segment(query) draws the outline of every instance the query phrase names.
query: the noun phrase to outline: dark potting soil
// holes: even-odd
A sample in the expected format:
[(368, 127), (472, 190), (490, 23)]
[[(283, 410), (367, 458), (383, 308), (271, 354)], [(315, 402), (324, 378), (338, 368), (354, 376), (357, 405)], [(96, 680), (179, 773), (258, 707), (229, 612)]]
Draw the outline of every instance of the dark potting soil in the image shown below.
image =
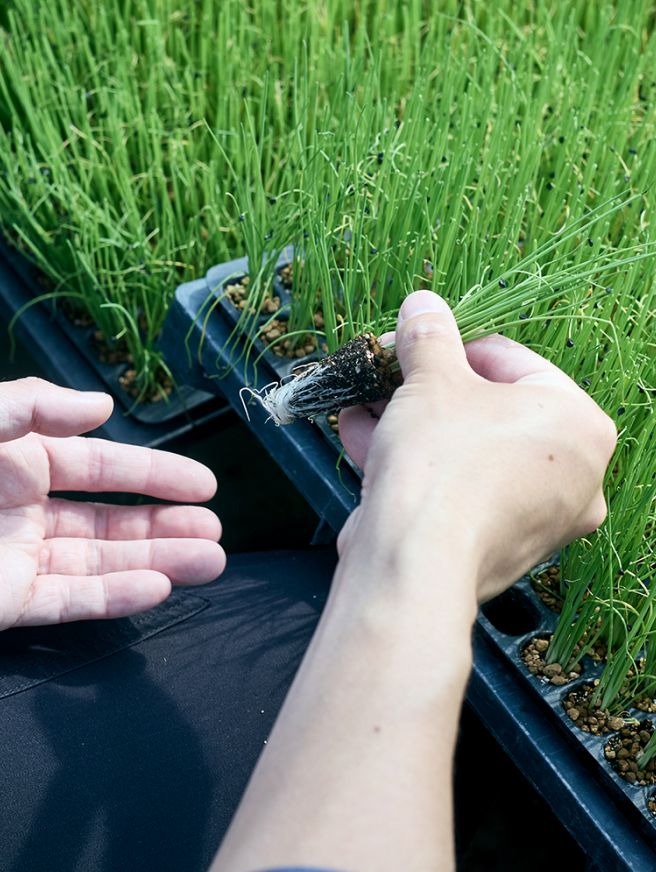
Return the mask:
[[(248, 302), (249, 288), (250, 280), (247, 275), (237, 282), (226, 284), (224, 288), (226, 296), (239, 311), (243, 311), (247, 308)], [(278, 294), (264, 300), (261, 306), (258, 314), (265, 315), (269, 315), (273, 314), (279, 310), (281, 305), (281, 301)], [(250, 314), (256, 314), (255, 310), (251, 307)]]
[[(93, 320), (87, 311), (82, 308), (77, 301), (65, 299), (63, 299), (60, 304), (61, 313), (68, 319), (73, 326), (81, 328), (89, 328), (93, 326)], [(47, 277), (37, 274), (43, 279)]]
[(643, 752), (653, 733), (654, 727), (650, 720), (645, 719), (636, 724), (625, 725), (618, 733), (610, 738), (604, 749), (604, 755), (618, 775), (629, 783), (642, 786), (656, 783), (656, 758), (652, 758), (646, 765), (644, 769), (640, 768), (637, 761)]
[(563, 707), (570, 718), (582, 731), (597, 735), (601, 735), (620, 730), (625, 724), (624, 718), (612, 714), (606, 709), (601, 709), (601, 700), (593, 701), (592, 699), (595, 689), (599, 684), (599, 680), (595, 679), (576, 688), (567, 693), (562, 702)]
[(580, 677), (582, 672), (582, 665), (578, 663), (568, 670), (559, 663), (548, 663), (546, 658), (552, 636), (545, 638), (534, 638), (525, 645), (521, 652), (521, 657), (531, 674), (541, 679), (545, 682), (557, 686), (562, 686)]
[(562, 609), (563, 599), (560, 593), (561, 571), (559, 565), (551, 565), (544, 570), (531, 578), (531, 585), (535, 593), (547, 608), (556, 613), (560, 613)]
[(314, 353), (318, 347), (317, 338), (309, 333), (302, 337), (297, 336), (292, 339), (282, 339), (288, 331), (288, 323), (278, 319), (274, 319), (262, 328), (259, 334), (265, 344), (271, 346), (271, 351), (278, 357), (282, 357), (301, 359)]
[(124, 345), (107, 340), (101, 330), (95, 330), (90, 338), (90, 345), (100, 362), (115, 366), (126, 365), (127, 367), (118, 378), (119, 383), (125, 392), (135, 400), (145, 403), (156, 403), (164, 400), (172, 395), (175, 389), (175, 384), (169, 375), (162, 370), (158, 373), (157, 384), (144, 394), (138, 382), (138, 373), (134, 365), (134, 359), (132, 355)]
[[(311, 334), (303, 336), (296, 336), (292, 339), (284, 339), (285, 335), (288, 331), (288, 324), (285, 319), (273, 318), (261, 327), (258, 334), (259, 338), (265, 343), (276, 356), (281, 358), (300, 359), (313, 354), (318, 348), (317, 337)], [(246, 276), (238, 282), (225, 285), (225, 294), (238, 311), (244, 312), (247, 308), (250, 315), (272, 316), (281, 308), (281, 300), (278, 294), (264, 300), (258, 312), (252, 307), (248, 309), (249, 278)], [(284, 272), (288, 267), (279, 271), (278, 277), (285, 287)], [(318, 325), (317, 317), (314, 322)]]

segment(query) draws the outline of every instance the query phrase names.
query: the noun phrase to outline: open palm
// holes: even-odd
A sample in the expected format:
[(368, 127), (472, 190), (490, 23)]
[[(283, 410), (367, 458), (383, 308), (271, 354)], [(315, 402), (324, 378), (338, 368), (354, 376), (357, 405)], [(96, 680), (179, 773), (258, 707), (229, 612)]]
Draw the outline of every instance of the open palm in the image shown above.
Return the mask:
[(49, 496), (52, 491), (130, 492), (178, 502), (201, 502), (211, 498), (217, 486), (213, 474), (199, 463), (170, 453), (76, 436), (101, 424), (111, 414), (112, 400), (104, 394), (81, 394), (33, 378), (0, 385), (0, 628), (129, 615), (153, 606), (168, 596), (172, 584), (203, 584), (221, 574), (226, 558), (217, 541), (222, 531), (217, 516), (199, 506), (159, 505), (126, 507), (73, 501)]

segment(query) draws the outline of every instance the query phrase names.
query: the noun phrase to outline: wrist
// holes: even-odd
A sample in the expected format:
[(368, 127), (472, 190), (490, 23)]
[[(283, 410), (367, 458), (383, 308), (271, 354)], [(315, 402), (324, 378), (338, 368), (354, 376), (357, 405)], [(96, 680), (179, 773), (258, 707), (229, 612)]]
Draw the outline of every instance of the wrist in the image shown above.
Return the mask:
[[(430, 554), (420, 547), (422, 543), (408, 538), (403, 546), (389, 547), (389, 542), (376, 547), (351, 549), (340, 558), (325, 615), (326, 621), (339, 628), (340, 638), (332, 642), (343, 646), (346, 637), (359, 637), (389, 656), (396, 650), (409, 670), (433, 670), (438, 662), (454, 681), (465, 683), (471, 667), (471, 629), (477, 613), (477, 583), (475, 563), (465, 549), (455, 545), (455, 540), (432, 541)], [(372, 542), (366, 536), (361, 538), (358, 530), (358, 542)]]
[(381, 520), (363, 507), (348, 522), (352, 526), (340, 543), (340, 559), (333, 585), (334, 592), (343, 591), (343, 596), (355, 603), (369, 604), (375, 602), (379, 608), (387, 602), (392, 610), (416, 612), (418, 617), (448, 613), (460, 627), (470, 626), (475, 619), (478, 607), (477, 591), (482, 573), (482, 562), (473, 529), (467, 524), (442, 523), (433, 516), (430, 521), (418, 518), (405, 525), (399, 520), (391, 524), (381, 524)]

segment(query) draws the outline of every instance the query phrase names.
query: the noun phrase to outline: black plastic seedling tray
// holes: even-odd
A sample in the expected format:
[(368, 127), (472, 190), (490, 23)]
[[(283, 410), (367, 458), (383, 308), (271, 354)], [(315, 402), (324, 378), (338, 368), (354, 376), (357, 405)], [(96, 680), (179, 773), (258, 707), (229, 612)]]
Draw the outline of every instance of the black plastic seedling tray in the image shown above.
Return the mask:
[[(197, 407), (207, 403), (210, 395), (206, 392), (183, 385), (176, 389), (167, 400), (137, 403), (121, 385), (120, 378), (125, 371), (131, 367), (126, 363), (114, 365), (102, 362), (95, 352), (92, 341), (94, 330), (90, 327), (80, 327), (75, 325), (51, 304), (42, 303), (49, 309), (51, 320), (50, 330), (60, 330), (71, 342), (119, 402), (127, 415), (144, 424), (159, 424), (168, 422), (190, 413)], [(40, 277), (38, 269), (17, 251), (0, 240), (0, 258), (7, 263), (22, 281), (28, 291), (27, 302), (43, 293), (38, 283)]]
[[(210, 269), (205, 278), (183, 284), (178, 288), (162, 332), (161, 345), (176, 380), (203, 389), (211, 389), (225, 397), (292, 481), (299, 485), (305, 497), (321, 519), (334, 530), (339, 530), (357, 503), (360, 489), (360, 476), (345, 458), (340, 458), (340, 443), (324, 419), (313, 423), (299, 422), (279, 428), (267, 420), (268, 414), (256, 400), (243, 394), (243, 386), (261, 387), (288, 375), (294, 366), (305, 363), (309, 358), (291, 360), (279, 358), (258, 341), (253, 356), (247, 361), (242, 354), (243, 344), (234, 341), (238, 314), (233, 304), (225, 294), (225, 285), (247, 275), (247, 259), (243, 258)], [(276, 290), (284, 304), (288, 294), (277, 279)], [(289, 253), (280, 257), (279, 268), (289, 262)], [(252, 361), (260, 355), (256, 369)]]
[[(486, 631), (480, 618), (474, 628), (473, 667), (465, 701), (520, 770), (533, 785), (585, 853), (589, 861), (587, 868), (590, 872), (651, 872), (656, 869), (656, 852), (654, 839), (640, 824), (630, 803), (619, 801), (616, 791), (609, 789), (608, 780), (600, 762), (587, 752), (581, 742), (575, 740), (548, 703), (525, 680), (518, 680), (518, 671)], [(481, 783), (481, 796), (492, 803), (496, 801), (495, 784)], [(536, 854), (540, 853), (540, 845), (536, 844)], [(527, 870), (532, 867), (527, 857)]]
[[(542, 684), (528, 673), (519, 655), (528, 638), (551, 631), (556, 620), (533, 593), (526, 578), (511, 591), (483, 608), (474, 631), (474, 663), (466, 701), (545, 799), (590, 859), (590, 868), (610, 872), (645, 872), (656, 869), (656, 828), (646, 804), (651, 789), (631, 787), (616, 776), (603, 757), (603, 747), (610, 734), (598, 739), (579, 731), (562, 710), (561, 699), (576, 683), (558, 689)], [(178, 381), (223, 394), (329, 527), (337, 532), (359, 500), (360, 478), (357, 469), (344, 462), (338, 464), (341, 445), (325, 422), (299, 422), (286, 427), (275, 427), (257, 402), (243, 402), (243, 386), (260, 387), (289, 374), (292, 367), (305, 361), (283, 361), (259, 344), (255, 354), (261, 354), (256, 373), (245, 362), (234, 333), (239, 314), (225, 293), (225, 286), (248, 274), (248, 261), (244, 258), (212, 268), (205, 277), (179, 286), (164, 329), (161, 343)], [(596, 674), (590, 661), (580, 681), (589, 681)], [(275, 290), (286, 306), (285, 289), (278, 285)], [(279, 259), (278, 269), (290, 261), (288, 252)], [(494, 796), (494, 785), (485, 785), (486, 796)]]
[[(604, 757), (605, 745), (614, 734), (595, 735), (583, 731), (567, 716), (562, 703), (567, 694), (591, 682), (601, 674), (602, 666), (587, 656), (582, 659), (583, 671), (580, 678), (561, 686), (553, 686), (544, 679), (531, 675), (521, 657), (523, 647), (536, 637), (545, 637), (553, 633), (557, 620), (556, 615), (547, 608), (534, 593), (529, 578), (524, 578), (505, 594), (483, 607), (478, 619), (480, 630), (502, 653), (516, 674), (517, 680), (522, 682), (535, 697), (547, 705), (571, 740), (583, 748), (598, 767), (607, 789), (613, 791), (616, 802), (624, 806), (625, 811), (643, 831), (645, 838), (656, 846), (656, 818), (648, 808), (647, 801), (656, 795), (656, 785), (645, 786), (631, 785), (616, 774)], [(651, 719), (644, 711), (628, 709), (627, 716), (639, 720)]]
[[(183, 395), (195, 399), (187, 405), (177, 402), (175, 416), (163, 415), (160, 421), (139, 419), (127, 413), (127, 408), (133, 401), (118, 383), (119, 372), (114, 367), (111, 379), (101, 371), (102, 364), (91, 362), (86, 337), (83, 342), (73, 326), (70, 333), (61, 328), (63, 319), (57, 319), (51, 307), (44, 304), (35, 304), (25, 309), (14, 328), (14, 335), (25, 347), (47, 378), (59, 384), (82, 390), (97, 391), (110, 391), (119, 401), (110, 419), (97, 431), (97, 435), (117, 441), (154, 447), (159, 446), (224, 413), (229, 407), (212, 393), (198, 390), (190, 394), (187, 387)], [(34, 299), (34, 284), (27, 280), (28, 270), (26, 263), (18, 254), (12, 254), (6, 245), (0, 243), (0, 319), (8, 324), (15, 314)], [(10, 337), (6, 329), (0, 325), (5, 334), (0, 340), (0, 346), (9, 354)]]

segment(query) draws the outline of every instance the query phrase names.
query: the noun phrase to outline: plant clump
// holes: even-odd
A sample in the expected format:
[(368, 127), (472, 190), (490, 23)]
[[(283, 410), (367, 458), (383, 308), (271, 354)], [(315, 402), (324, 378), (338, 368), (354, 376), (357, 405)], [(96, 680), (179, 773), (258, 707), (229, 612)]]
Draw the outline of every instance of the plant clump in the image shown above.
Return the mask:
[[(204, 275), (212, 265), (247, 255), (249, 275), (233, 283), (246, 354), (259, 358), (258, 329), (275, 352), (300, 360), (316, 342), (316, 354), (331, 354), (359, 336), (393, 330), (402, 300), (417, 287), (441, 293), (452, 308), (464, 342), (498, 331), (527, 345), (559, 366), (618, 423), (618, 446), (604, 485), (609, 520), (596, 532), (571, 544), (560, 559), (562, 578), (541, 579), (562, 610), (545, 661), (550, 673), (594, 650), (607, 652), (597, 690), (602, 709), (617, 715), (636, 700), (656, 697), (656, 353), (656, 220), (656, 31), (651, 0), (497, 2), (445, 0), (438, 13), (427, 3), (326, 0), (280, 0), (273, 28), (270, 0), (187, 3), (182, 14), (178, 0), (103, 0), (15, 0), (0, 12), (0, 208), (3, 236), (42, 272), (35, 295), (71, 306), (111, 343), (126, 344), (130, 387), (143, 399), (168, 390), (167, 368), (156, 343), (177, 283)], [(359, 396), (329, 368), (313, 373), (306, 402), (293, 409), (282, 401), (300, 389), (296, 384), (275, 399), (278, 419), (335, 410)], [(276, 325), (275, 281), (285, 287), (286, 328)]]
[(601, 702), (594, 695), (598, 681), (591, 683), (586, 683), (568, 692), (563, 699), (562, 705), (569, 718), (583, 731), (596, 735), (602, 735), (609, 732), (620, 730), (626, 723), (625, 718), (612, 714), (607, 710), (601, 708)]
[(580, 677), (583, 670), (582, 665), (578, 662), (564, 666), (559, 663), (550, 663), (547, 659), (547, 653), (549, 649), (551, 638), (536, 638), (529, 641), (524, 647), (521, 653), (521, 657), (529, 672), (533, 675), (554, 686), (563, 686)]
[(224, 287), (225, 294), (238, 311), (248, 310), (252, 314), (271, 315), (278, 311), (281, 304), (280, 297), (276, 295), (266, 297), (261, 303), (257, 309), (253, 307), (250, 297), (249, 285), (250, 281), (248, 276), (244, 276), (239, 281), (227, 283)]
[(314, 363), (305, 364), (294, 371), (290, 379), (260, 394), (256, 394), (276, 424), (283, 425), (302, 419), (312, 419), (321, 414), (334, 414), (344, 408), (390, 398), (401, 380), (396, 355), (392, 349), (381, 346), (373, 334), (367, 333), (353, 339), (332, 354)]
[(531, 585), (534, 591), (546, 607), (552, 611), (559, 614), (562, 609), (563, 597), (561, 593), (561, 574), (559, 565), (552, 565), (540, 572), (531, 576)]

